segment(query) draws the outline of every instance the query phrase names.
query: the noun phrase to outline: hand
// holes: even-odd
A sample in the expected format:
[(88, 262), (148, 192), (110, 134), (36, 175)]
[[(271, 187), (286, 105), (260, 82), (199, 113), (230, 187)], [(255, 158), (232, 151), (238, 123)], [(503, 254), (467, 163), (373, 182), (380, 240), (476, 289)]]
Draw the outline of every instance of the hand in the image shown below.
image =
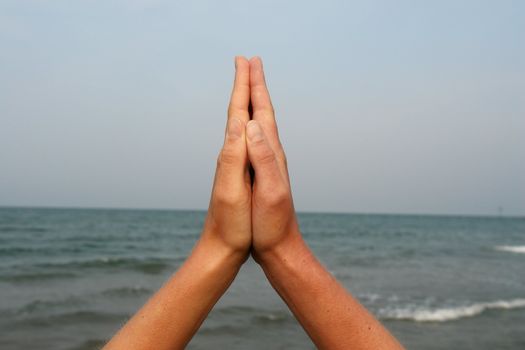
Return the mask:
[[(319, 349), (402, 349), (401, 345), (321, 265), (303, 241), (297, 223), (292, 199), (285, 155), (279, 140), (273, 110), (264, 79), (262, 64), (259, 58), (248, 60), (237, 56), (235, 81), (228, 113), (228, 121), (224, 144), (219, 156), (209, 209), (201, 238), (184, 264), (111, 340), (103, 349), (182, 349), (186, 346), (211, 309), (233, 280), (251, 247), (253, 256), (261, 265), (270, 282), (292, 311)], [(254, 168), (255, 176), (252, 188), (248, 165), (248, 158)], [(253, 108), (253, 121), (248, 112), (250, 97)]]
[(248, 168), (248, 161), (245, 132), (245, 126), (250, 117), (248, 109), (250, 97), (249, 76), (249, 61), (243, 57), (235, 57), (236, 72), (233, 90), (228, 110), (228, 119), (224, 143), (217, 160), (217, 166), (209, 208), (203, 231), (203, 238), (218, 241), (230, 251), (242, 255), (246, 260), (251, 244), (251, 183)]
[(273, 109), (265, 82), (261, 59), (255, 58), (250, 60), (250, 84), (253, 115), (246, 128), (248, 157), (255, 171), (255, 176), (252, 192), (252, 256), (262, 267), (271, 284), (290, 308), (318, 349), (403, 349), (402, 345), (324, 268), (304, 241), (300, 233), (294, 209), (285, 155), (279, 139)]
[(255, 173), (255, 178), (252, 191), (252, 254), (256, 261), (261, 262), (265, 255), (300, 236), (292, 198), (286, 159), (278, 134), (273, 108), (265, 81), (261, 58), (255, 57), (250, 60), (250, 89), (253, 112), (252, 119), (248, 122), (246, 127), (248, 156)]
[(248, 167), (245, 125), (249, 119), (249, 63), (244, 57), (236, 57), (236, 72), (234, 85), (228, 112), (228, 120), (223, 148), (219, 155), (209, 209), (201, 238), (184, 263), (178, 270), (146, 304), (141, 308), (111, 340), (103, 349), (151, 349), (184, 349), (213, 306), (233, 281), (241, 265), (248, 256), (251, 243), (251, 184)]

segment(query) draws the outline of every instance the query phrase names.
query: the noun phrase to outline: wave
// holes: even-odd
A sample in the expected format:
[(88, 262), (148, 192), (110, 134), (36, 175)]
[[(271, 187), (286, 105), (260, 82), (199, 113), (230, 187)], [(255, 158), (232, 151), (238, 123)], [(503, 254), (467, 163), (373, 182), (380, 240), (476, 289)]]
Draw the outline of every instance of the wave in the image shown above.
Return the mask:
[(293, 316), (286, 310), (268, 309), (248, 306), (236, 305), (226, 307), (218, 308), (213, 313), (221, 318), (236, 316), (245, 317), (249, 317), (250, 321), (255, 324), (261, 324), (265, 325), (270, 324), (279, 324), (293, 321)]
[(0, 313), (6, 316), (13, 317), (20, 317), (25, 318), (38, 317), (38, 315), (48, 315), (59, 310), (68, 310), (75, 309), (88, 304), (88, 301), (76, 296), (71, 296), (63, 299), (52, 300), (42, 299), (37, 299), (18, 307), (4, 309), (0, 309)]
[(157, 275), (176, 267), (185, 258), (159, 258), (161, 257), (149, 258), (117, 257), (101, 257), (96, 259), (76, 260), (72, 260), (31, 264), (23, 265), (23, 264), (7, 266), (6, 272), (0, 271), (0, 281), (16, 283), (22, 283), (35, 282), (54, 279), (67, 279), (82, 276), (84, 271), (94, 270), (99, 271), (129, 270), (151, 275)]
[(501, 251), (503, 251), (515, 253), (520, 253), (525, 254), (525, 246), (512, 246), (505, 245), (501, 246), (496, 246), (495, 249)]
[[(140, 259), (136, 258), (114, 257), (103, 257), (93, 260), (80, 261), (73, 263), (73, 266), (80, 268), (123, 268), (133, 270), (147, 274), (159, 274), (171, 267), (172, 267), (173, 260), (169, 259), (153, 258)], [(72, 266), (71, 262), (66, 265)]]
[(214, 309), (214, 313), (216, 314), (220, 314), (222, 316), (234, 315), (243, 314), (252, 314), (264, 311), (264, 310), (256, 307), (244, 305), (233, 305), (229, 306), (221, 307)]
[(16, 246), (12, 247), (7, 247), (3, 246), (5, 247), (0, 247), (0, 256), (16, 256), (24, 254), (34, 254), (40, 250), (36, 248), (26, 247), (20, 247)]
[(491, 302), (477, 303), (463, 306), (442, 308), (433, 309), (416, 307), (411, 307), (392, 309), (383, 309), (379, 311), (379, 316), (384, 319), (399, 320), (404, 320), (420, 322), (443, 322), (457, 320), (463, 318), (476, 316), (488, 310), (501, 309), (508, 309), (525, 308), (525, 299), (515, 299), (511, 300), (499, 300)]
[(88, 306), (93, 299), (99, 297), (113, 297), (117, 298), (130, 297), (135, 297), (150, 294), (154, 291), (152, 289), (140, 286), (132, 286), (128, 287), (112, 288), (80, 297), (82, 296), (73, 295), (62, 298), (54, 299), (42, 299), (38, 298), (18, 307), (4, 309), (0, 309), (0, 314), (7, 314), (15, 316), (21, 315), (26, 316), (50, 313), (55, 313), (61, 310), (74, 310), (79, 308)]
[(88, 339), (72, 349), (73, 350), (85, 350), (100, 349), (107, 343), (107, 339)]
[(131, 287), (127, 287), (113, 288), (102, 291), (101, 293), (103, 296), (114, 297), (132, 297), (150, 294), (154, 291), (153, 290), (145, 287), (139, 286), (133, 286)]
[(16, 283), (36, 282), (43, 281), (59, 279), (69, 279), (77, 277), (77, 274), (70, 272), (29, 272), (27, 273), (19, 273), (7, 275), (0, 275), (0, 281)]
[(48, 232), (48, 228), (29, 226), (0, 226), (0, 232), (4, 232), (8, 233), (13, 232), (20, 232), (37, 233)]
[(78, 311), (67, 312), (51, 315), (32, 317), (25, 317), (17, 320), (9, 326), (15, 328), (24, 327), (54, 327), (58, 324), (77, 324), (81, 323), (88, 324), (95, 324), (104, 323), (109, 324), (123, 321), (130, 317), (128, 314), (113, 313), (109, 312), (90, 310), (76, 310)]
[(256, 315), (251, 318), (252, 323), (263, 325), (276, 324), (276, 325), (289, 322), (293, 322), (293, 317), (285, 311), (274, 311)]
[[(48, 270), (51, 269), (70, 270), (120, 268), (134, 270), (148, 274), (158, 274), (169, 268), (173, 267), (178, 262), (182, 261), (184, 258), (161, 258), (157, 257), (145, 258), (123, 257), (98, 257), (100, 258), (81, 260), (74, 260), (42, 263), (26, 266), (20, 266), (23, 268), (36, 268)], [(17, 266), (11, 266), (16, 268)]]
[(249, 326), (245, 325), (233, 326), (235, 325), (228, 325), (210, 326), (204, 325), (199, 331), (199, 333), (205, 335), (228, 336), (228, 335), (233, 336), (237, 336), (246, 335), (249, 330)]

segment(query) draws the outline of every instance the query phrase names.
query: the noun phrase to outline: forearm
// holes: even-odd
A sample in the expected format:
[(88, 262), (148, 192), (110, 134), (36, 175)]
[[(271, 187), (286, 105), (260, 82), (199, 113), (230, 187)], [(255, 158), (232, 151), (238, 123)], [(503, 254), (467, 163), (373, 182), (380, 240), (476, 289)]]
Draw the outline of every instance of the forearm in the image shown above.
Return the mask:
[(318, 348), (323, 349), (402, 349), (402, 347), (378, 321), (323, 267), (310, 250), (299, 234), (295, 234), (284, 244), (264, 254), (260, 259), (261, 266), (272, 285), (290, 308)]
[(233, 280), (244, 260), (243, 255), (226, 248), (215, 240), (203, 235), (184, 264), (169, 280), (133, 317), (106, 346), (105, 349), (183, 349), (197, 330), (211, 309)]

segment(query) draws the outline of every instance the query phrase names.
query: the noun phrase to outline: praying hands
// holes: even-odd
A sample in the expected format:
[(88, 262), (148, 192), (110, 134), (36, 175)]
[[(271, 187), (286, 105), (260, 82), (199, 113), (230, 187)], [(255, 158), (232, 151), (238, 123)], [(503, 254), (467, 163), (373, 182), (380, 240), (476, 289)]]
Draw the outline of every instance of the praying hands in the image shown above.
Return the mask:
[(186, 261), (156, 294), (147, 302), (107, 344), (104, 349), (184, 349), (215, 304), (231, 284), (241, 266), (251, 255), (261, 267), (273, 287), (286, 303), (314, 343), (319, 349), (403, 349), (399, 343), (320, 263), (302, 238), (294, 209), (285, 154), (279, 138), (274, 112), (264, 77), (262, 62), (258, 56), (249, 60), (243, 57), (235, 57), (236, 70), (223, 147), (219, 154), (209, 208), (201, 236)]

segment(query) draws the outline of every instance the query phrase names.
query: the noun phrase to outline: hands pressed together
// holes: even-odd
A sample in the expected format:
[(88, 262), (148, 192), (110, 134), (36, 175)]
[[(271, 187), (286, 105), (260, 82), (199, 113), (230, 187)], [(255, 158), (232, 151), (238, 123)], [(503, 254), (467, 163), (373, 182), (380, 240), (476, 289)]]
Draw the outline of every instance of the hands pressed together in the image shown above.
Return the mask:
[[(204, 236), (217, 237), (233, 254), (238, 254), (241, 260), (245, 260), (250, 252), (257, 261), (264, 261), (265, 256), (285, 244), (286, 241), (300, 236), (292, 201), (290, 185), (285, 154), (279, 139), (274, 112), (266, 84), (261, 60), (257, 56), (249, 61), (243, 57), (236, 57), (235, 61), (236, 71), (234, 85), (229, 108), (224, 144), (217, 159), (217, 167), (209, 210), (204, 229)], [(249, 169), (251, 164), (254, 171), (253, 187)]]
[(287, 304), (316, 346), (321, 349), (403, 349), (397, 341), (319, 262), (302, 238), (294, 210), (286, 159), (279, 137), (273, 109), (266, 83), (261, 60), (257, 57), (248, 60), (243, 57), (235, 57), (236, 74), (229, 107), (224, 143), (219, 154), (210, 203), (202, 234), (190, 255), (181, 267), (151, 299), (144, 305), (108, 343), (104, 349), (182, 349), (187, 345), (219, 298), (231, 284), (241, 266), (250, 255), (259, 263), (274, 288)]

